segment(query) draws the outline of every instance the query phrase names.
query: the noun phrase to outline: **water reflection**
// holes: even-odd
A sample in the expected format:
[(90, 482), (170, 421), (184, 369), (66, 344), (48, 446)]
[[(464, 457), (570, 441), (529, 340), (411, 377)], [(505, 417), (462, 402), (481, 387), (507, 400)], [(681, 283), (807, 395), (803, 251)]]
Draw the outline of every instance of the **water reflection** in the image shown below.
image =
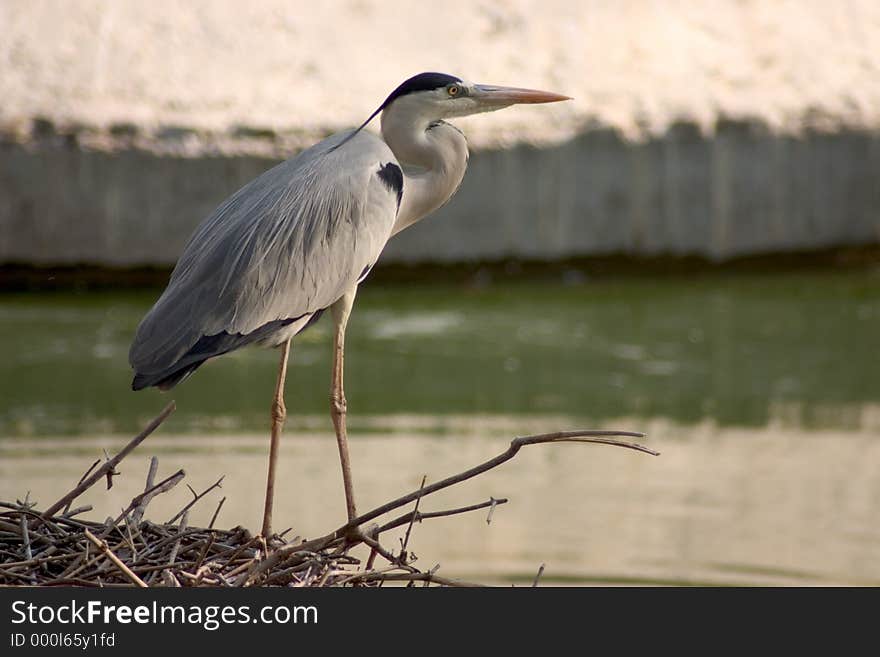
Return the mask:
[[(783, 429), (720, 429), (708, 424), (683, 428), (660, 421), (642, 423), (630, 418), (622, 426), (641, 426), (650, 432), (649, 444), (663, 452), (659, 458), (607, 447), (578, 445), (531, 446), (499, 469), (422, 503), (423, 511), (454, 507), (505, 496), (511, 502), (497, 509), (489, 526), (484, 512), (424, 522), (414, 528), (411, 546), (426, 569), (439, 562), (446, 576), (486, 582), (527, 583), (545, 562), (545, 583), (802, 584), (880, 584), (880, 533), (875, 522), (880, 510), (880, 444), (872, 434), (819, 431), (805, 433)], [(82, 501), (95, 504), (94, 519), (116, 514), (142, 488), (150, 453), (160, 455), (160, 477), (184, 467), (193, 488), (203, 489), (225, 473), (223, 488), (194, 510), (190, 523), (207, 524), (221, 495), (226, 495), (219, 525), (259, 527), (267, 444), (266, 436), (192, 437), (160, 433), (125, 462), (111, 492), (95, 486)], [(486, 439), (480, 423), (468, 430), (460, 423), (460, 436), (412, 434), (361, 435), (351, 443), (360, 506), (364, 510), (417, 487), (423, 473), (431, 482), (474, 465), (506, 449), (507, 439)], [(341, 525), (345, 508), (333, 434), (303, 432), (285, 437), (281, 451), (276, 522), (307, 538)], [(118, 448), (123, 439), (31, 440), (25, 438), (0, 441), (0, 498), (22, 496), (28, 488), (43, 506), (67, 492), (102, 447)], [(165, 522), (191, 498), (183, 487), (153, 501), (148, 517)], [(388, 535), (387, 545), (397, 545), (397, 537)]]

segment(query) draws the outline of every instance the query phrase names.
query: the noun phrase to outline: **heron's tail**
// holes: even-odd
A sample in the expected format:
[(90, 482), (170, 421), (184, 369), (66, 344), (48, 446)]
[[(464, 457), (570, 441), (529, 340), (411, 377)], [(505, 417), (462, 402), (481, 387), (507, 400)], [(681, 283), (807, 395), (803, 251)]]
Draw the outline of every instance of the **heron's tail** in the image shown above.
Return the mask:
[(174, 387), (187, 378), (207, 360), (207, 359), (191, 363), (181, 368), (170, 374), (166, 373), (152, 374), (142, 374), (136, 373), (132, 382), (132, 390), (136, 391), (153, 386), (158, 387), (161, 391), (166, 391)]
[[(280, 332), (289, 327), (294, 329), (294, 334), (299, 333), (314, 323), (324, 313), (322, 309), (298, 317), (274, 320), (247, 334), (221, 332), (213, 335), (203, 335), (192, 346), (169, 365), (156, 367), (155, 371), (149, 373), (137, 372), (138, 366), (145, 370), (153, 365), (149, 360), (144, 364), (138, 362), (132, 384), (132, 389), (136, 391), (149, 387), (155, 386), (162, 390), (171, 389), (190, 375), (206, 361), (210, 359), (252, 344), (258, 343), (274, 346), (281, 343), (272, 339)], [(137, 338), (132, 348), (132, 355), (141, 345)], [(130, 361), (134, 361), (135, 357), (130, 357)]]

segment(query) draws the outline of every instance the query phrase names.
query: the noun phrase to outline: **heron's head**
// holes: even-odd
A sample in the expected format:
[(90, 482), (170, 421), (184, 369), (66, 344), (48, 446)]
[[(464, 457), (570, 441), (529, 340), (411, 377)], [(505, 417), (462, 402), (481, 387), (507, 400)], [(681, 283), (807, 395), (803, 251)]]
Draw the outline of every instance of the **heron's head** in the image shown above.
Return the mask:
[(384, 110), (394, 106), (395, 109), (406, 109), (408, 114), (419, 114), (431, 120), (436, 120), (494, 111), (518, 104), (532, 104), (556, 102), (570, 99), (569, 97), (555, 93), (535, 90), (473, 83), (451, 75), (433, 72), (425, 72), (412, 77), (405, 81), (392, 92), (378, 110)]

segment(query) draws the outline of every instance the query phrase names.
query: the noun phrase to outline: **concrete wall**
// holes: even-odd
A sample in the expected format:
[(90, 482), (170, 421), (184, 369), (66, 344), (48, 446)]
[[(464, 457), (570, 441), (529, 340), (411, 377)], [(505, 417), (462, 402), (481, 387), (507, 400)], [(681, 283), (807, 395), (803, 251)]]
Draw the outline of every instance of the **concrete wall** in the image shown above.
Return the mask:
[[(615, 131), (595, 129), (557, 147), (545, 149), (524, 146), (472, 154), (469, 171), (456, 197), (437, 213), (396, 238), (387, 248), (384, 260), (402, 262), (493, 260), (508, 257), (548, 259), (605, 254), (695, 254), (721, 259), (740, 255), (880, 243), (880, 134), (869, 132), (806, 133), (799, 137), (775, 135), (756, 123), (720, 122), (713, 136), (705, 137), (691, 124), (675, 124), (661, 137), (637, 144), (621, 139)], [(89, 263), (109, 265), (173, 264), (195, 225), (227, 195), (274, 163), (272, 159), (249, 156), (189, 158), (157, 155), (143, 149), (108, 152), (83, 149), (73, 140), (53, 135), (26, 144), (0, 143), (0, 263)]]

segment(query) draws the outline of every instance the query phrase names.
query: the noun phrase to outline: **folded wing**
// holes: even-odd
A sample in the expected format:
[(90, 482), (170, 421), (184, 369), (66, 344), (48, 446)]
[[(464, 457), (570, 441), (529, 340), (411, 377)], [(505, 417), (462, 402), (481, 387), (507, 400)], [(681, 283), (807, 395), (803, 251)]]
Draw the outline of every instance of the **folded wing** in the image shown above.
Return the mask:
[(272, 336), (300, 329), (352, 288), (375, 262), (390, 235), (402, 193), (400, 170), (387, 144), (370, 134), (362, 131), (334, 150), (350, 133), (339, 133), (264, 173), (222, 203), (194, 232), (172, 274), (169, 285), (139, 326), (128, 356), (135, 373), (134, 389), (155, 385), (172, 387), (207, 359), (254, 342), (273, 343)]

